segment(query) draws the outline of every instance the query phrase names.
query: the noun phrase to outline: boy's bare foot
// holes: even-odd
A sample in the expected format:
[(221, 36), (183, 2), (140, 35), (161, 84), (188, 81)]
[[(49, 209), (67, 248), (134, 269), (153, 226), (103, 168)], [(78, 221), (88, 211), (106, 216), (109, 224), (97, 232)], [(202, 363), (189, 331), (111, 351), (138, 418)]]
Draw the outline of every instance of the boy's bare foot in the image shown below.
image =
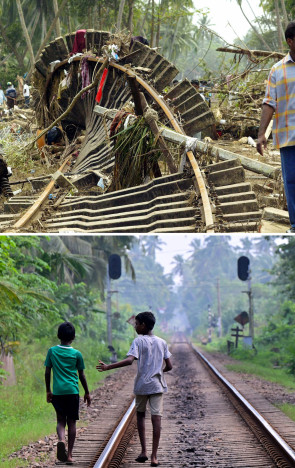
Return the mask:
[(151, 465), (149, 466), (156, 467), (160, 465), (160, 462), (158, 462), (157, 458), (151, 457)]
[(134, 460), (137, 461), (139, 463), (143, 463), (148, 460), (148, 456), (147, 458), (146, 454), (142, 453)]
[(57, 444), (57, 459), (62, 462), (66, 462), (68, 458), (68, 456), (66, 450), (65, 441), (59, 441)]

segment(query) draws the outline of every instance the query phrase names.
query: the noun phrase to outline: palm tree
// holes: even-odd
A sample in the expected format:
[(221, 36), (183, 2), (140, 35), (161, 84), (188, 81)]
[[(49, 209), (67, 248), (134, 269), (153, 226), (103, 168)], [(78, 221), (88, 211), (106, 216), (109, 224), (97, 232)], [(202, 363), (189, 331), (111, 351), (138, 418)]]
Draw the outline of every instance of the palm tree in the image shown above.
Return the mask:
[(50, 273), (47, 275), (51, 278), (57, 278), (59, 284), (66, 282), (72, 286), (73, 286), (74, 282), (79, 282), (87, 277), (91, 277), (94, 267), (94, 263), (91, 254), (91, 247), (76, 236), (56, 236), (48, 238), (41, 238), (41, 244), (44, 250), (44, 257), (51, 268)]
[(117, 23), (117, 30), (120, 31), (122, 24), (123, 12), (125, 4), (125, 0), (120, 0), (119, 11), (118, 10)]
[(181, 277), (183, 277), (184, 273), (184, 267), (185, 263), (184, 259), (182, 255), (177, 254), (177, 255), (174, 256), (174, 261), (172, 262), (174, 265), (173, 270), (172, 268), (172, 273)]
[(255, 26), (254, 26), (252, 21), (249, 20), (242, 7), (242, 0), (236, 0), (238, 5), (239, 5), (241, 11), (246, 20), (247, 21), (257, 37), (259, 38), (266, 48), (266, 50), (271, 50), (268, 44), (265, 40), (262, 34), (261, 35)]
[[(58, 18), (56, 22), (56, 33), (59, 38), (61, 35), (61, 30), (60, 19)], [(54, 14), (57, 15), (58, 11), (58, 2), (57, 0), (53, 0), (53, 6)]]
[(278, 0), (274, 0), (275, 2), (276, 23), (277, 27), (277, 35), (278, 39), (279, 51), (283, 51), (283, 44), (282, 40), (283, 34), (281, 21), (280, 17), (280, 13)]
[(162, 245), (165, 245), (165, 241), (164, 243), (157, 235), (149, 235), (151, 236), (146, 236), (143, 238), (143, 242), (145, 253), (149, 256), (154, 260), (155, 260), (156, 256), (156, 251), (158, 250), (162, 250)]
[(29, 52), (31, 64), (31, 67), (35, 66), (34, 65), (35, 60), (34, 59), (34, 55), (31, 41), (27, 28), (23, 12), (20, 0), (16, 0), (18, 11), (20, 21), (23, 32), (27, 45)]

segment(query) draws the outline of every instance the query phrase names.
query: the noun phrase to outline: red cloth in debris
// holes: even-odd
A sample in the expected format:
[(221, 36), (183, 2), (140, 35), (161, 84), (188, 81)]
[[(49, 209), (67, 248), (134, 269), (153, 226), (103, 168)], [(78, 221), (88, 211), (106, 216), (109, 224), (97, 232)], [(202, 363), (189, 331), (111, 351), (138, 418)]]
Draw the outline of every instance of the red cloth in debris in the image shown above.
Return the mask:
[(102, 93), (103, 89), (106, 79), (108, 73), (108, 69), (106, 68), (105, 68), (102, 75), (98, 88), (97, 94), (95, 100), (96, 100), (99, 104), (102, 97)]
[(82, 29), (84, 30), (77, 30), (76, 32), (71, 55), (73, 55), (77, 53), (82, 53), (83, 49), (87, 48), (86, 47), (86, 29)]

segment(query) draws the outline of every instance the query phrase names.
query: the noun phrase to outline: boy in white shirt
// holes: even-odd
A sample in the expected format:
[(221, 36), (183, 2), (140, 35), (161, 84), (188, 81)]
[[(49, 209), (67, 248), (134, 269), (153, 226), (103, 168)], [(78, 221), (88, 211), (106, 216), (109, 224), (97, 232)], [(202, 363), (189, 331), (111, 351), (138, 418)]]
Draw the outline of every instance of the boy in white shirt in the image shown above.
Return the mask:
[[(117, 368), (132, 365), (135, 358), (138, 362), (138, 369), (134, 384), (134, 391), (136, 398), (137, 422), (138, 431), (142, 449), (141, 454), (136, 458), (136, 462), (143, 463), (148, 460), (146, 448), (145, 431), (145, 414), (147, 402), (149, 401), (153, 431), (153, 442), (151, 458), (151, 466), (155, 467), (159, 465), (157, 458), (157, 452), (160, 438), (161, 428), (161, 421), (163, 406), (163, 393), (167, 393), (167, 386), (163, 373), (172, 370), (172, 365), (170, 359), (171, 354), (168, 349), (167, 343), (162, 339), (152, 334), (152, 330), (155, 324), (155, 318), (152, 312), (141, 312), (135, 318), (135, 330), (139, 336), (133, 340), (126, 359), (113, 364), (107, 365), (100, 360), (96, 369), (101, 372)], [(165, 362), (165, 366), (163, 369), (163, 362)]]

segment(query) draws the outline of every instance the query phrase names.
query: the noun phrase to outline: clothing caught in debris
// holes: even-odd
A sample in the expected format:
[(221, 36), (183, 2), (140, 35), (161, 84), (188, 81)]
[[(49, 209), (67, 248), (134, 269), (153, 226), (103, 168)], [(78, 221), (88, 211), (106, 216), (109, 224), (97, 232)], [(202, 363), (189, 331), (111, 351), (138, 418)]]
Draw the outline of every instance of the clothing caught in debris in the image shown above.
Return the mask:
[(86, 29), (81, 29), (83, 30), (77, 30), (75, 36), (75, 37), (73, 45), (71, 55), (73, 55), (77, 53), (82, 53), (85, 48), (86, 50)]

